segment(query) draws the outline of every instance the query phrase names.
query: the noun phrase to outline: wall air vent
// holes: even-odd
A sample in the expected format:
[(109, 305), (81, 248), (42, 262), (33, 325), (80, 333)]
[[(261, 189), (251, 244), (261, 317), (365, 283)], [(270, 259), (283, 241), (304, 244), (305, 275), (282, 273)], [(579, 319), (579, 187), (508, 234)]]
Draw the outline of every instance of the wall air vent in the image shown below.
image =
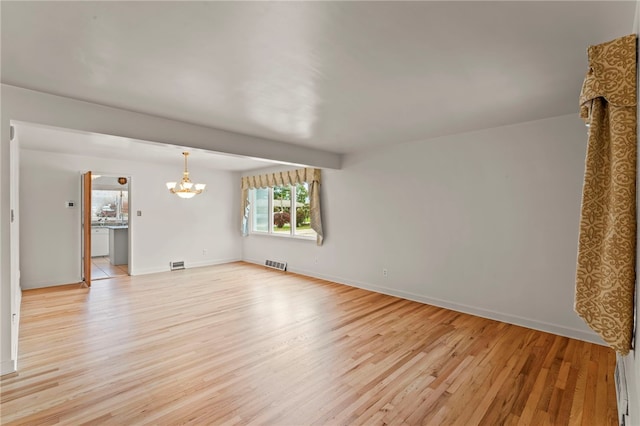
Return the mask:
[(266, 260), (265, 262), (265, 266), (282, 271), (286, 271), (287, 265), (287, 263), (272, 261), (274, 260)]
[(185, 269), (185, 266), (184, 261), (171, 261), (170, 264), (170, 270), (172, 271), (177, 270), (181, 270)]

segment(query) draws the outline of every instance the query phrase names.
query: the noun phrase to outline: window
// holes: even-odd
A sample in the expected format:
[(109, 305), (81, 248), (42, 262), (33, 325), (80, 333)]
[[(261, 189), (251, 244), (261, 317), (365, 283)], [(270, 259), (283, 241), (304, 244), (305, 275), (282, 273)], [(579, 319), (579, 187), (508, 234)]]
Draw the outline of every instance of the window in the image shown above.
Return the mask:
[(92, 190), (91, 201), (92, 199), (91, 219), (92, 223), (109, 223), (124, 222), (128, 221), (128, 191), (110, 190)]
[(316, 168), (302, 168), (252, 176), (242, 176), (241, 181), (241, 234), (246, 236), (252, 233), (311, 239), (315, 238), (318, 246), (323, 245), (324, 237), (321, 215), (320, 196), (321, 170)]
[(256, 232), (269, 232), (269, 203), (270, 189), (259, 189), (253, 189), (253, 197), (254, 195), (253, 203), (254, 207), (253, 212), (252, 229)]
[(308, 183), (300, 183), (293, 185), (276, 186), (269, 188), (255, 188), (250, 190), (250, 197), (253, 207), (251, 211), (251, 233), (266, 234), (290, 237), (316, 239), (317, 235), (310, 225), (310, 208), (309, 187)]

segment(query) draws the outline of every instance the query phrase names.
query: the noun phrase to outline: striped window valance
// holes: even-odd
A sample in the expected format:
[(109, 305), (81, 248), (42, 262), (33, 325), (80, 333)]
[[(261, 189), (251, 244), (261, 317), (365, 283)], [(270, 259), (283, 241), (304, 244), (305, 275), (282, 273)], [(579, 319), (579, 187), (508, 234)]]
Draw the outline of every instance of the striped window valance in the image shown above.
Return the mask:
[(264, 188), (278, 186), (292, 185), (306, 183), (310, 185), (314, 182), (320, 183), (321, 170), (314, 168), (303, 168), (292, 170), (279, 172), (259, 175), (242, 177), (242, 189), (245, 190), (256, 188)]

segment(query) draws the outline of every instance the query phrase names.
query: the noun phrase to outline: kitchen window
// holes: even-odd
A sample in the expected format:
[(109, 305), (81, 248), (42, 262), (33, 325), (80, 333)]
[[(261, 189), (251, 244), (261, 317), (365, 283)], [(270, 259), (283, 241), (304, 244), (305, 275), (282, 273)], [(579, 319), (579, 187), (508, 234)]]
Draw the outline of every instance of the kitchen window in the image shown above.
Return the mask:
[(128, 190), (97, 190), (93, 189), (91, 196), (92, 203), (91, 212), (91, 220), (92, 224), (111, 224), (117, 222), (128, 222)]

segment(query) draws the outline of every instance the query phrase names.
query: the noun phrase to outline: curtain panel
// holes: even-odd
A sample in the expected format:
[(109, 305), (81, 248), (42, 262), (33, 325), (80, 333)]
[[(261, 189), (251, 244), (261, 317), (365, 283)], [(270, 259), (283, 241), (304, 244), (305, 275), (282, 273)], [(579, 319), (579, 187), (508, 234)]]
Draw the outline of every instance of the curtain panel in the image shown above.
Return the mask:
[(589, 131), (581, 209), (575, 295), (575, 311), (614, 350), (623, 355), (628, 353), (632, 346), (634, 307), (636, 239), (636, 164), (637, 160), (636, 35), (631, 35), (588, 48), (589, 68), (580, 97), (580, 114), (587, 124)]
[(241, 196), (242, 228), (242, 235), (247, 236), (249, 232), (249, 213), (250, 209), (249, 190), (257, 188), (265, 188), (306, 183), (309, 185), (310, 210), (310, 222), (311, 228), (317, 233), (317, 245), (322, 245), (324, 236), (322, 226), (320, 200), (321, 170), (314, 168), (304, 168), (293, 170), (273, 173), (253, 176), (242, 177), (241, 182), (241, 186), (242, 192)]

